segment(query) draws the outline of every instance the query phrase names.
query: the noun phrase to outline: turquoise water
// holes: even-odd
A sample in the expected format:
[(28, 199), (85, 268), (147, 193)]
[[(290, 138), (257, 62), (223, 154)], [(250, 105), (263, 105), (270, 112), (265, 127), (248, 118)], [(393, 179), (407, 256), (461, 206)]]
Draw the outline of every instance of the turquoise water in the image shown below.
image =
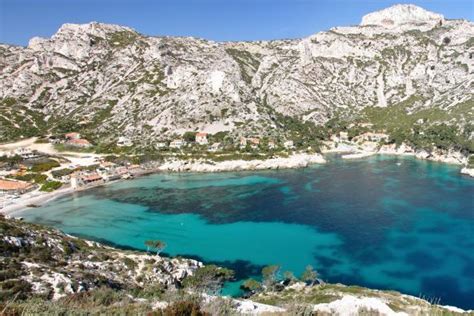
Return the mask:
[[(313, 265), (325, 280), (400, 291), (433, 299), (441, 299), (441, 303), (474, 309), (474, 180), (459, 175), (459, 167), (402, 157), (378, 156), (348, 162), (333, 156), (327, 164), (304, 169), (272, 171), (209, 174), (159, 174), (98, 188), (53, 201), (42, 207), (26, 211), (22, 215), (29, 221), (51, 225), (71, 234), (104, 242), (124, 248), (145, 249), (144, 240), (159, 239), (167, 243), (166, 254), (187, 256), (229, 267), (235, 270), (239, 280), (259, 274), (263, 266), (276, 263), (298, 275), (308, 263)], [(231, 284), (226, 288), (227, 293), (235, 292), (237, 285)]]

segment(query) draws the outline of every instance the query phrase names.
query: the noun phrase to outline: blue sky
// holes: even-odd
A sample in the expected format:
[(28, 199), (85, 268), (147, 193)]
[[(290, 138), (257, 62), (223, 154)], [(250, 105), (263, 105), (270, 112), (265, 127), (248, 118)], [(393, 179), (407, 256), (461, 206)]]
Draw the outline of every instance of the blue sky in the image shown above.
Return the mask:
[(166, 0), (162, 1), (140, 0), (0, 0), (0, 43), (27, 45), (29, 39), (34, 36), (50, 37), (64, 23), (86, 23), (92, 21), (119, 24), (129, 26), (144, 34), (151, 35), (164, 35), (193, 36), (220, 41), (243, 40), (261, 40), (302, 37), (337, 26), (358, 24), (364, 14), (390, 6), (397, 3), (412, 3), (441, 14), (448, 18), (462, 18), (474, 20), (474, 0), (413, 0), (409, 1), (373, 0), (222, 0)]

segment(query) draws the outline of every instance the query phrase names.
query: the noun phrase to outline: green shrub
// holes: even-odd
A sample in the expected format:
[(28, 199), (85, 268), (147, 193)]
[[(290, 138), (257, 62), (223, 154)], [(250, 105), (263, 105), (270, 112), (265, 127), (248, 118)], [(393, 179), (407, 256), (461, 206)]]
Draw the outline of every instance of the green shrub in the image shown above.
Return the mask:
[(22, 157), (18, 155), (15, 155), (11, 157), (4, 156), (0, 156), (0, 163), (5, 163), (11, 166), (17, 165), (23, 161)]
[(127, 257), (124, 257), (122, 260), (122, 261), (128, 269), (135, 270), (138, 265), (135, 261)]
[(47, 181), (47, 176), (43, 174), (39, 173), (28, 173), (24, 175), (19, 175), (12, 177), (12, 178), (23, 181), (32, 182), (39, 184), (45, 183), (46, 179)]
[(194, 274), (185, 278), (183, 282), (183, 286), (199, 291), (211, 293), (217, 293), (220, 289), (224, 282), (233, 278), (234, 274), (232, 270), (224, 268), (219, 267), (215, 265), (207, 265), (196, 270)]
[(31, 171), (36, 172), (44, 172), (48, 171), (52, 169), (60, 166), (59, 162), (55, 161), (57, 160), (48, 159), (47, 161), (41, 162), (35, 164), (31, 167)]
[(474, 155), (471, 155), (468, 160), (468, 163), (469, 167), (474, 168)]
[(91, 153), (95, 151), (94, 147), (79, 147), (70, 145), (66, 143), (62, 143), (60, 144), (55, 144), (54, 147), (57, 151), (62, 152), (67, 151), (85, 153)]
[(188, 132), (190, 131), (183, 133), (183, 140), (185, 140), (187, 142), (193, 142), (195, 141), (195, 137), (196, 133), (194, 132)]
[(22, 279), (18, 279), (14, 280), (9, 280), (2, 282), (1, 286), (2, 288), (0, 297), (2, 297), (0, 300), (4, 302), (13, 299), (26, 299), (31, 292), (32, 291), (32, 287), (30, 283)]
[(62, 183), (58, 181), (47, 181), (41, 186), (40, 190), (46, 192), (51, 192), (61, 187), (62, 185)]
[(65, 168), (63, 169), (61, 169), (52, 171), (52, 175), (55, 177), (60, 178), (60, 177), (68, 175), (74, 172), (74, 170), (73, 169)]
[(246, 279), (240, 286), (240, 288), (246, 292), (251, 293), (255, 293), (261, 290), (262, 290), (262, 284), (254, 279)]
[(184, 315), (195, 316), (199, 316), (210, 315), (200, 310), (200, 306), (197, 302), (191, 301), (178, 301), (169, 306), (165, 309), (163, 311), (163, 315), (166, 316), (174, 316), (179, 315), (186, 316)]

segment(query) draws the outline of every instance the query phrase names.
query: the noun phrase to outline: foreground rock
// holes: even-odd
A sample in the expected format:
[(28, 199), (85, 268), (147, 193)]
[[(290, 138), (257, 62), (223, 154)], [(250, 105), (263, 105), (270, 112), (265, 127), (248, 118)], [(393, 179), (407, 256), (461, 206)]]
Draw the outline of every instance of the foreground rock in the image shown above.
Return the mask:
[(455, 315), (469, 313), (455, 307), (434, 305), (421, 299), (391, 291), (379, 291), (353, 286), (349, 287), (339, 284), (322, 284), (311, 286), (298, 282), (290, 285), (277, 292), (265, 290), (246, 299), (238, 299), (205, 294), (196, 291), (195, 283), (192, 289), (184, 288), (186, 279), (198, 275), (197, 270), (202, 268), (202, 263), (189, 259), (167, 258), (131, 251), (118, 250), (96, 243), (69, 236), (55, 230), (0, 216), (0, 265), (1, 269), (0, 292), (0, 310), (7, 314), (68, 314), (73, 310), (80, 314), (132, 314), (144, 315), (154, 311), (164, 310), (164, 315), (175, 315), (177, 310), (200, 311), (214, 315), (307, 315), (315, 312), (334, 315), (355, 315), (359, 314), (382, 315), (430, 315), (434, 314)]
[(297, 282), (278, 292), (273, 292), (269, 291), (251, 296), (252, 301), (268, 304), (270, 302), (285, 309), (289, 314), (301, 314), (307, 315), (314, 313), (325, 315), (391, 315), (395, 316), (414, 315), (473, 315), (473, 311), (465, 311), (455, 307), (432, 304), (425, 300), (393, 291), (385, 291), (373, 290), (356, 286), (347, 286), (340, 284), (320, 284), (312, 286), (307, 285), (301, 282)]
[[(2, 293), (5, 298), (12, 298), (18, 295), (25, 298), (34, 295), (39, 295), (56, 300), (68, 294), (90, 291), (104, 286), (119, 289), (126, 289), (143, 288), (152, 284), (167, 287), (177, 287), (185, 277), (192, 275), (195, 270), (203, 265), (199, 262), (191, 259), (165, 258), (138, 252), (117, 250), (95, 242), (87, 241), (63, 234), (59, 231), (10, 219), (0, 216), (0, 233), (1, 265), (4, 272), (2, 286)], [(8, 281), (8, 288), (4, 285)]]

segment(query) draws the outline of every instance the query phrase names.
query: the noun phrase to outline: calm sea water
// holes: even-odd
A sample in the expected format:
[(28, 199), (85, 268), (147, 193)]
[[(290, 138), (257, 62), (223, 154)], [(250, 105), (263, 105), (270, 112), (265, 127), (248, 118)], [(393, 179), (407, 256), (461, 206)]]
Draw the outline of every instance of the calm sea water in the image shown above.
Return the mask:
[[(71, 234), (126, 248), (145, 249), (144, 240), (159, 239), (168, 243), (165, 254), (187, 256), (229, 267), (235, 270), (240, 280), (258, 274), (264, 265), (278, 264), (298, 275), (308, 264), (312, 264), (325, 280), (399, 291), (432, 299), (441, 299), (441, 303), (474, 309), (474, 180), (459, 175), (459, 167), (401, 157), (378, 156), (356, 161), (345, 161), (333, 156), (327, 164), (304, 169), (272, 171), (208, 174), (159, 174), (130, 181), (122, 182), (55, 200), (42, 207), (26, 211), (22, 215), (29, 221), (51, 225)], [(238, 286), (230, 284), (226, 290), (230, 294)]]

